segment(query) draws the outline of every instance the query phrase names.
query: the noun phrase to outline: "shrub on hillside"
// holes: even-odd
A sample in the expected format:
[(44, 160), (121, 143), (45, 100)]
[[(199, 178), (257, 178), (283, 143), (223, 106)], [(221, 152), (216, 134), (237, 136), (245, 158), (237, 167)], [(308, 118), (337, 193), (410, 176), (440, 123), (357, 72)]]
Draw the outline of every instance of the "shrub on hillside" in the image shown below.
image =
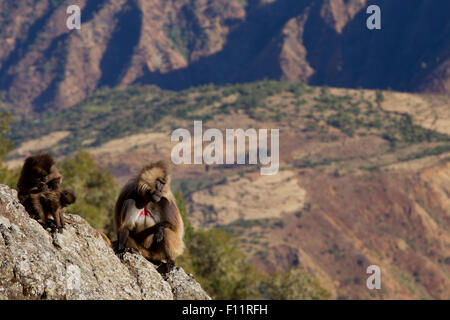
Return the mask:
[(114, 238), (113, 229), (113, 212), (115, 203), (118, 193), (118, 187), (112, 175), (107, 169), (101, 168), (98, 165), (89, 153), (84, 151), (80, 151), (72, 158), (66, 158), (58, 163), (58, 168), (64, 177), (62, 187), (73, 189), (77, 196), (77, 201), (72, 205), (68, 207), (67, 212), (71, 213), (78, 214), (87, 220), (93, 227), (106, 233), (112, 238)]

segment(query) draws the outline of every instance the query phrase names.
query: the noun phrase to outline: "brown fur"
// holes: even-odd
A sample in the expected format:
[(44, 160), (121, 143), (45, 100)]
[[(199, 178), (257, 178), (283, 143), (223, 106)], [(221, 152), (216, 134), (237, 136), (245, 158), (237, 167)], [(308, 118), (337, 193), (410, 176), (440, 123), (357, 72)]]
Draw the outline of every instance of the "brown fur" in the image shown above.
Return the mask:
[(18, 193), (29, 193), (37, 190), (42, 191), (42, 189), (47, 187), (50, 189), (55, 190), (60, 187), (62, 180), (62, 176), (56, 167), (53, 157), (47, 153), (40, 152), (32, 156), (30, 156), (25, 160), (17, 185)]
[(45, 191), (38, 194), (40, 197), (40, 202), (45, 218), (44, 223), (47, 224), (47, 217), (52, 217), (56, 224), (58, 231), (61, 232), (64, 227), (65, 223), (64, 212), (65, 207), (75, 202), (76, 198), (75, 194), (69, 190), (48, 190), (50, 191)]
[[(115, 226), (118, 237), (119, 252), (125, 248), (133, 248), (137, 250), (146, 258), (154, 262), (163, 262), (167, 270), (161, 269), (163, 272), (168, 272), (173, 266), (177, 257), (182, 254), (184, 247), (183, 239), (184, 229), (183, 222), (170, 187), (171, 180), (169, 175), (167, 163), (160, 161), (144, 167), (137, 176), (130, 180), (123, 188), (116, 203), (115, 210)], [(160, 217), (161, 221), (155, 225), (138, 233), (134, 230), (129, 230), (125, 223), (127, 219), (127, 206), (131, 203), (135, 203), (135, 206), (140, 209), (145, 206)]]
[(31, 216), (38, 216), (44, 221), (46, 221), (46, 217), (40, 201), (42, 194), (40, 193), (52, 190), (58, 190), (62, 181), (62, 176), (57, 169), (53, 157), (47, 153), (40, 152), (27, 158), (24, 163), (17, 185), (18, 195), (19, 200)]

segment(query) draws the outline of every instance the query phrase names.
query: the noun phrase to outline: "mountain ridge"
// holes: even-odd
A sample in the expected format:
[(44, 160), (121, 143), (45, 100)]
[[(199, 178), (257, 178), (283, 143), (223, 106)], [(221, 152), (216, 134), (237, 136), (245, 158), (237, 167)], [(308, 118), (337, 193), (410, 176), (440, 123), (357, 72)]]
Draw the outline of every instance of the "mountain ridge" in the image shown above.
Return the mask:
[(82, 29), (69, 31), (65, 25), (67, 1), (20, 1), (2, 3), (0, 21), (0, 107), (18, 114), (70, 108), (103, 86), (121, 87), (133, 84), (154, 84), (165, 89), (181, 89), (211, 83), (218, 85), (268, 79), (298, 81), (316, 85), (354, 88), (391, 89), (399, 91), (449, 93), (450, 24), (441, 12), (450, 11), (450, 4), (416, 0), (411, 1), (406, 7), (402, 1), (377, 1), (382, 10), (382, 30), (369, 31), (365, 26), (367, 15), (364, 9), (372, 2), (364, 0), (305, 1), (291, 0), (261, 1), (221, 0), (211, 2), (206, 0), (158, 1), (151, 3), (137, 0), (101, 1), (84, 0), (79, 2), (82, 12)]

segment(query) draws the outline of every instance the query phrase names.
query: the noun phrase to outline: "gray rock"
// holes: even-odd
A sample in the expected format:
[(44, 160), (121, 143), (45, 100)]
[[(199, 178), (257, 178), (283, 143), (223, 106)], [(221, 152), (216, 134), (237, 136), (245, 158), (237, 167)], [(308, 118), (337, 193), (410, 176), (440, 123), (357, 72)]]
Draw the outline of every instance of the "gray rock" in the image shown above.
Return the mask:
[(175, 267), (172, 271), (165, 275), (164, 276), (165, 280), (169, 283), (175, 300), (209, 300), (211, 299), (204, 291), (199, 284), (195, 280), (191, 274), (186, 274), (184, 270), (179, 267)]
[(210, 299), (195, 280), (178, 267), (163, 278), (156, 270), (155, 266), (139, 255), (127, 253), (120, 260), (97, 232), (81, 216), (66, 214), (69, 219), (78, 223), (67, 222), (63, 233), (51, 233), (44, 229), (40, 223), (30, 217), (18, 200), (16, 191), (0, 184), (0, 299)]

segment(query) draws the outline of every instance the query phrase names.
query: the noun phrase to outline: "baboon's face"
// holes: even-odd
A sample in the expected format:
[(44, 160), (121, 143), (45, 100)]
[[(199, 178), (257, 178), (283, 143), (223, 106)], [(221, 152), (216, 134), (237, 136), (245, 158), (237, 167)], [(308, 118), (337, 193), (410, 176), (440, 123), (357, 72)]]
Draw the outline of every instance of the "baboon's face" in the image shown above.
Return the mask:
[(57, 169), (55, 164), (48, 168), (36, 165), (34, 166), (30, 166), (24, 170), (24, 174), (26, 181), (27, 185), (32, 186), (36, 188), (40, 191), (55, 190), (59, 189), (62, 180), (62, 176)]
[(56, 168), (54, 160), (51, 155), (44, 153), (38, 153), (34, 155), (26, 158), (17, 184), (19, 191), (24, 192), (39, 192), (58, 189), (62, 180), (62, 176)]
[(150, 201), (155, 203), (159, 202), (162, 197), (162, 194), (164, 186), (166, 182), (163, 178), (159, 178), (157, 179), (156, 179), (155, 183), (151, 185), (147, 183), (148, 188), (146, 188), (145, 194), (142, 194), (142, 197), (146, 200), (144, 201), (150, 202)]
[(61, 204), (65, 206), (67, 206), (74, 203), (76, 201), (76, 197), (73, 191), (69, 190), (65, 190), (61, 191)]
[(36, 187), (41, 191), (45, 191), (49, 188), (47, 188), (48, 176), (49, 172), (42, 168), (36, 167), (31, 170), (30, 169), (30, 174), (28, 176), (28, 180), (29, 178), (30, 185), (34, 185)]
[(162, 196), (163, 189), (165, 185), (166, 181), (165, 180), (160, 178), (155, 181), (155, 189), (151, 195), (151, 198), (153, 202), (159, 202)]

